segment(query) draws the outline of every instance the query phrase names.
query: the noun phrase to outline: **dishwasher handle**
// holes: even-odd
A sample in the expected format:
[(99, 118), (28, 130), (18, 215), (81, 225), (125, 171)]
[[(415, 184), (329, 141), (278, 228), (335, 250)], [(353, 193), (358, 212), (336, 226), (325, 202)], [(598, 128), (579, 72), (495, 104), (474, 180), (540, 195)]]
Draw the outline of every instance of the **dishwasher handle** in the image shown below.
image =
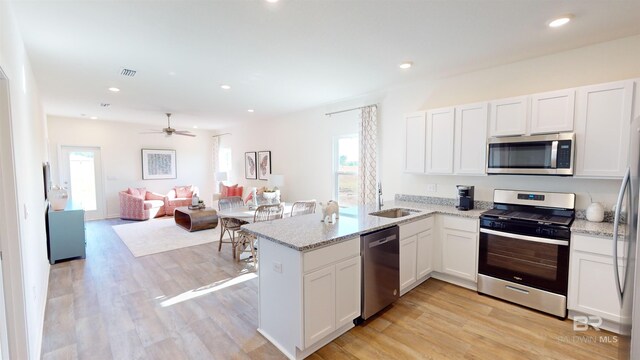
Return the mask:
[(392, 235), (382, 239), (375, 241), (370, 242), (368, 245), (369, 248), (373, 248), (384, 244), (386, 243), (397, 239), (397, 237), (396, 235)]

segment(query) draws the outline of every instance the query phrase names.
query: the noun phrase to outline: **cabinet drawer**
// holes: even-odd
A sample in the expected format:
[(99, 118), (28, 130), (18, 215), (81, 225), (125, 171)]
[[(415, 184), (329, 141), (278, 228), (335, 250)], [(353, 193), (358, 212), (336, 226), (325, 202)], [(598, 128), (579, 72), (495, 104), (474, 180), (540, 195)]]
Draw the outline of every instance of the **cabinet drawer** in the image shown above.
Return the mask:
[[(612, 257), (613, 247), (613, 238), (607, 237), (603, 237), (589, 236), (577, 234), (572, 234), (572, 246), (574, 251), (580, 251), (603, 255)], [(624, 251), (623, 246), (619, 242), (618, 251), (618, 256), (622, 256)]]
[(303, 256), (303, 272), (306, 273), (315, 269), (337, 262), (337, 261), (360, 255), (360, 237), (354, 237), (354, 238), (337, 244), (324, 247), (320, 249), (304, 253)]
[(479, 229), (478, 221), (474, 219), (470, 219), (453, 216), (443, 216), (443, 228), (468, 232), (478, 233)]
[(433, 228), (434, 220), (434, 216), (430, 216), (430, 217), (412, 222), (400, 225), (399, 229), (400, 235), (400, 239), (405, 239), (416, 234)]

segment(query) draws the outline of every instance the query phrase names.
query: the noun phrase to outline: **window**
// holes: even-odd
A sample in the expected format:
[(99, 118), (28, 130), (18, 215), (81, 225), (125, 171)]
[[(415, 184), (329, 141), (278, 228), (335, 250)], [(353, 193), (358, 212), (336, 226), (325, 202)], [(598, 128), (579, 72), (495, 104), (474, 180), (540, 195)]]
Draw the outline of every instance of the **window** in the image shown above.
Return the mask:
[(335, 142), (334, 159), (334, 173), (335, 171), (334, 191), (335, 197), (341, 207), (345, 207), (356, 206), (358, 202), (358, 182), (359, 160), (359, 144), (357, 135), (349, 135), (336, 138)]
[(219, 167), (218, 172), (225, 172), (229, 175), (232, 169), (231, 165), (232, 163), (232, 159), (231, 148), (221, 147), (219, 150)]

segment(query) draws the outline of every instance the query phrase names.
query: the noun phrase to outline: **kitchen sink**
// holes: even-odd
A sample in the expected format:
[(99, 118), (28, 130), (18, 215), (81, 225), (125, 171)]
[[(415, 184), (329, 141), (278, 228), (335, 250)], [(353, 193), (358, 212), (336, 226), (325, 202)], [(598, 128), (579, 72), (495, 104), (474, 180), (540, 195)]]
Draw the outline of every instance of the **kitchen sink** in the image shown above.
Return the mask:
[(368, 214), (371, 215), (380, 217), (391, 218), (399, 218), (411, 215), (422, 212), (418, 210), (399, 208), (392, 208), (394, 209), (389, 209), (375, 212)]

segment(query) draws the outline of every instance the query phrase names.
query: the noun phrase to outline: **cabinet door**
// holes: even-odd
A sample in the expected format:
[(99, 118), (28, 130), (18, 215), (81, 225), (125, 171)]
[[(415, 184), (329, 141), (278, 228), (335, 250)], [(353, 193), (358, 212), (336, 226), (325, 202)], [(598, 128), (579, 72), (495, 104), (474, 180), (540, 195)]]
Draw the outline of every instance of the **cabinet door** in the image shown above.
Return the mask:
[(416, 262), (417, 240), (417, 235), (416, 235), (400, 240), (400, 291), (415, 283), (416, 279)]
[(417, 265), (417, 280), (427, 275), (433, 271), (433, 230), (429, 230), (419, 233), (417, 236), (417, 257), (416, 261)]
[(303, 283), (304, 288), (304, 335), (305, 347), (308, 347), (332, 332), (336, 329), (335, 323), (336, 317), (335, 274), (335, 266), (329, 266), (303, 276), (305, 277)]
[(528, 101), (528, 97), (516, 97), (507, 99), (498, 100), (490, 102), (490, 123), (489, 136), (503, 136), (522, 135), (526, 133)]
[(425, 167), (426, 122), (425, 113), (423, 112), (411, 114), (405, 116), (405, 171), (415, 173), (424, 173)]
[(335, 265), (336, 273), (336, 329), (348, 323), (350, 323), (361, 314), (361, 258), (358, 256)]
[(595, 254), (579, 251), (573, 251), (571, 261), (570, 277), (568, 293), (568, 308), (588, 314), (600, 316), (605, 319), (617, 322), (621, 321), (620, 315), (621, 311), (616, 289), (613, 271), (614, 267), (612, 257)]
[(628, 163), (633, 90), (633, 80), (578, 88), (578, 97), (576, 103), (576, 134), (577, 150), (576, 159), (577, 163), (575, 175), (590, 177), (623, 177)]
[(531, 95), (531, 115), (530, 134), (536, 134), (562, 132), (574, 131), (575, 88)]
[(486, 171), (487, 135), (488, 107), (487, 103), (477, 104), (457, 107), (455, 111), (455, 151), (454, 172), (457, 174), (463, 174), (484, 175)]
[(427, 112), (427, 128), (426, 135), (427, 139), (426, 164), (427, 168), (426, 172), (429, 174), (453, 174), (454, 130), (454, 108), (441, 109), (431, 110)]
[(477, 234), (448, 229), (443, 229), (442, 246), (442, 272), (461, 278), (476, 282), (477, 264)]

